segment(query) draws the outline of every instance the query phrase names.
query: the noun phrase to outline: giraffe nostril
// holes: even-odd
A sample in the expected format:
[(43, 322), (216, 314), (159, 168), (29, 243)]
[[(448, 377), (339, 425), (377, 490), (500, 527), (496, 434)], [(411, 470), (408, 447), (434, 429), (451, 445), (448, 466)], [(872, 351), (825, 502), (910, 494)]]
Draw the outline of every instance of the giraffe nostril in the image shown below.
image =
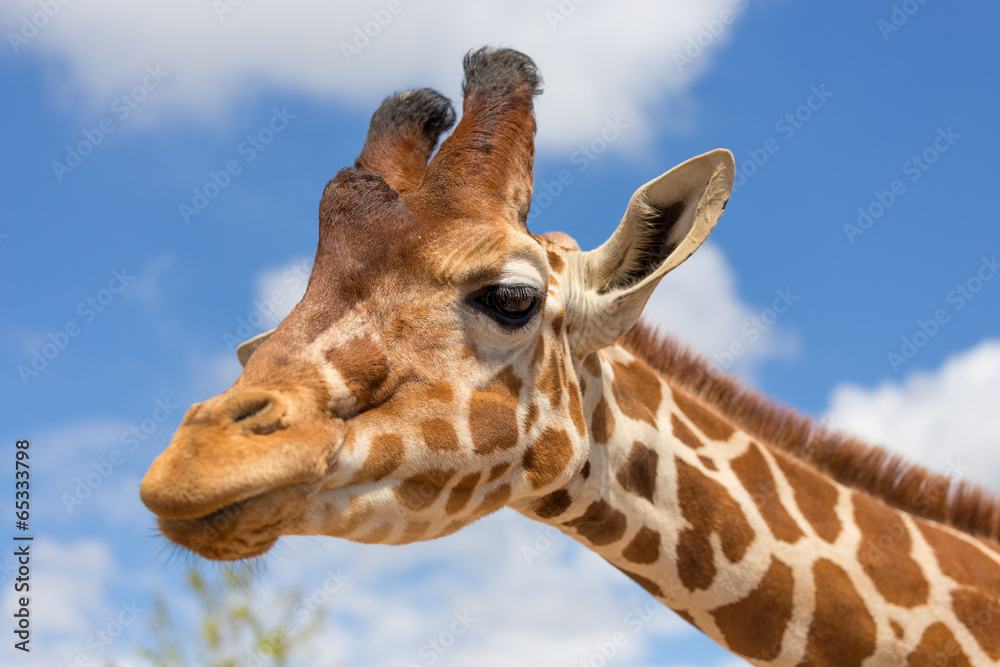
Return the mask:
[(247, 401), (238, 403), (229, 417), (232, 423), (237, 423), (245, 421), (262, 414), (273, 404), (269, 397), (254, 397)]
[(282, 428), (282, 419), (285, 413), (285, 404), (281, 396), (269, 391), (257, 389), (249, 389), (231, 395), (226, 398), (212, 411), (217, 423), (223, 424), (237, 424), (256, 433), (261, 434)]

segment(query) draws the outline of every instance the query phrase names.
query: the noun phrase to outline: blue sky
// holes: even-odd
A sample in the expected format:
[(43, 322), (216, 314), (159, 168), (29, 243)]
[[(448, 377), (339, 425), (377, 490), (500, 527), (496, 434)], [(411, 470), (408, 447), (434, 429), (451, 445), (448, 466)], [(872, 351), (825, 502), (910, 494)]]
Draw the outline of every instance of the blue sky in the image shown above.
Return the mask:
[[(294, 304), (315, 248), (317, 203), (324, 183), (358, 154), (371, 113), (385, 94), (433, 85), (458, 101), (461, 54), (484, 43), (512, 45), (535, 57), (547, 82), (539, 106), (533, 231), (565, 230), (590, 249), (610, 235), (636, 187), (689, 157), (721, 145), (737, 155), (739, 186), (708, 245), (662, 283), (647, 315), (767, 394), (935, 467), (1000, 489), (1000, 277), (993, 265), (1000, 251), (995, 156), (1000, 153), (997, 26), (1000, 7), (980, 1), (799, 3), (785, 0), (648, 3), (443, 3), (434, 7), (409, 2), (349, 59), (342, 48), (388, 3), (265, 5), (247, 2), (219, 16), (209, 3), (179, 2), (152, 8), (107, 0), (59, 5), (35, 33), (25, 27), (47, 3), (17, 0), (0, 8), (3, 214), (0, 218), (0, 275), (4, 316), (0, 323), (0, 437), (10, 453), (17, 438), (32, 439), (37, 649), (27, 661), (3, 645), (4, 664), (69, 664), (115, 613), (122, 601), (148, 602), (153, 591), (176, 589), (184, 568), (163, 563), (151, 516), (138, 502), (137, 483), (192, 403), (224, 390), (239, 373), (230, 337), (267, 329)], [(438, 664), (576, 664), (648, 597), (565, 536), (530, 564), (519, 547), (535, 543), (539, 527), (505, 511), (447, 540), (395, 550), (327, 540), (289, 540), (261, 583), (261, 599), (289, 585), (310, 591), (332, 566), (349, 574), (324, 643), (345, 664), (422, 664), (419, 647), (466, 607), (483, 618)], [(643, 625), (617, 660), (624, 665), (739, 665), (666, 611)], [(66, 501), (89, 472), (111, 471), (80, 505)], [(109, 650), (124, 657), (144, 635), (142, 616)], [(0, 570), (5, 611), (11, 603), (12, 581)], [(768, 311), (783, 293), (790, 305), (782, 314)], [(181, 205), (208, 204), (186, 220)], [(263, 309), (257, 304), (276, 288), (279, 298)], [(564, 170), (572, 181), (551, 197)], [(10, 481), (0, 499), (13, 503)]]

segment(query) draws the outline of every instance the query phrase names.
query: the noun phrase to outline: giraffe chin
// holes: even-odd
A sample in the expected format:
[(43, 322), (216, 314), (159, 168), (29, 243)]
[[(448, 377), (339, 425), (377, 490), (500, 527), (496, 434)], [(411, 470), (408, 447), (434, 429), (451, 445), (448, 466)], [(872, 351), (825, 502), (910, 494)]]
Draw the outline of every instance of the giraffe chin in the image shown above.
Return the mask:
[(282, 535), (294, 533), (294, 527), (305, 498), (316, 490), (315, 485), (295, 484), (270, 490), (246, 499), (228, 505), (202, 517), (183, 519), (158, 518), (157, 523), (160, 532), (172, 542), (206, 559), (221, 561), (234, 561), (258, 557), (268, 552)]

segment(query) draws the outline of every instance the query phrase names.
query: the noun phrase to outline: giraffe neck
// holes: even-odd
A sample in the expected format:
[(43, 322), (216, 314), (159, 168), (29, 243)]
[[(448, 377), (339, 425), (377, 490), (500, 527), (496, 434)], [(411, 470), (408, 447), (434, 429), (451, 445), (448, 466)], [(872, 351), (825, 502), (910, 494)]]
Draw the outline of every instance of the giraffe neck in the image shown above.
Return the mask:
[(587, 356), (579, 369), (585, 411), (589, 416), (590, 460), (568, 486), (517, 510), (557, 527), (598, 553), (716, 641), (755, 664), (794, 665), (914, 664), (966, 665), (995, 664), (1000, 658), (1000, 550), (988, 543), (894, 509), (875, 498), (839, 484), (782, 451), (755, 440), (715, 412), (713, 408), (683, 393), (620, 346)]

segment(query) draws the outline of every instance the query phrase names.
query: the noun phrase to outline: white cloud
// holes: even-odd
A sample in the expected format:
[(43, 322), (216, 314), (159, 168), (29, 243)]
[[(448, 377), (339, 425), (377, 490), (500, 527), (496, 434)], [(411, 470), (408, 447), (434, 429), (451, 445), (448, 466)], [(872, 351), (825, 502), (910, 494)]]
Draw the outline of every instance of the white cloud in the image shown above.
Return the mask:
[(872, 390), (844, 382), (833, 389), (826, 418), (832, 425), (854, 433), (875, 444), (883, 444), (934, 470), (975, 480), (1000, 493), (1000, 348), (1000, 340), (990, 338), (970, 349), (952, 356), (935, 372), (914, 372), (900, 381), (888, 380)]
[[(12, 45), (19, 55), (36, 54), (65, 63), (69, 82), (59, 81), (57, 89), (67, 106), (82, 104), (101, 116), (108, 114), (113, 100), (141, 83), (147, 66), (159, 66), (168, 74), (142, 104), (136, 116), (147, 120), (180, 114), (225, 123), (228, 112), (254, 91), (267, 87), (341, 101), (368, 110), (390, 91), (432, 85), (457, 101), (461, 77), (460, 58), (466, 50), (485, 44), (513, 46), (531, 55), (538, 63), (550, 92), (538, 101), (541, 145), (566, 148), (591, 139), (607, 117), (621, 116), (630, 129), (616, 146), (642, 146), (652, 127), (684, 126), (691, 118), (650, 118), (651, 103), (666, 100), (682, 115), (691, 113), (686, 92), (708, 67), (712, 52), (730, 38), (734, 24), (721, 22), (719, 17), (739, 4), (734, 0), (678, 0), (668, 3), (632, 0), (615, 3), (538, 2), (515, 0), (470, 3), (453, 0), (431, 4), (401, 0), (401, 12), (389, 16), (386, 0), (334, 4), (317, 0), (286, 3), (176, 1), (168, 3), (137, 3), (124, 0), (90, 0), (66, 5), (25, 43)], [(26, 18), (40, 11), (35, 0), (17, 0), (0, 5), (0, 26), (20, 35)], [(342, 49), (367, 28), (376, 35), (348, 60)], [(680, 66), (676, 58), (690, 48), (704, 53)], [(214, 6), (239, 4), (235, 11), (218, 16)], [(576, 8), (563, 21), (556, 21), (560, 7)], [(714, 22), (716, 36), (706, 30), (706, 22)], [(690, 46), (697, 37), (704, 47)], [(381, 17), (384, 26), (371, 23)]]
[(794, 309), (798, 295), (784, 285), (776, 289), (771, 302), (757, 308), (743, 302), (737, 294), (736, 276), (722, 251), (712, 243), (706, 243), (683, 264), (663, 278), (644, 309), (644, 320), (677, 337), (707, 358), (715, 369), (739, 373), (751, 382), (755, 370), (766, 361), (795, 359), (800, 347), (798, 333), (782, 323), (783, 314), (774, 309)]

